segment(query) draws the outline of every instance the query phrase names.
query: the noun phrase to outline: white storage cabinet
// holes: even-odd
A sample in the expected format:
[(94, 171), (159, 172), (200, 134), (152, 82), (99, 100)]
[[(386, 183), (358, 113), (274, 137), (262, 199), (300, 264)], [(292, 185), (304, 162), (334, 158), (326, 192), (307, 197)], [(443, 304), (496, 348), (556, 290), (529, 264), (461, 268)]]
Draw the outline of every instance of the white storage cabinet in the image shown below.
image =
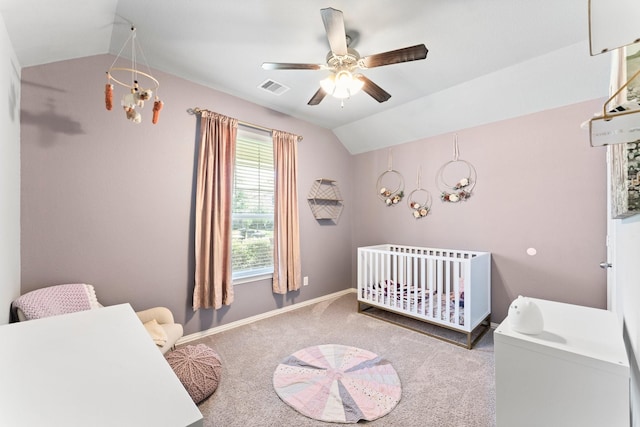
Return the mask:
[(496, 419), (498, 427), (554, 426), (607, 427), (628, 427), (630, 422), (629, 409), (629, 393), (630, 377), (629, 364), (619, 324), (615, 315), (610, 311), (531, 298), (540, 307), (544, 321), (544, 331), (537, 335), (525, 335), (512, 330), (508, 318), (494, 331), (496, 387)]

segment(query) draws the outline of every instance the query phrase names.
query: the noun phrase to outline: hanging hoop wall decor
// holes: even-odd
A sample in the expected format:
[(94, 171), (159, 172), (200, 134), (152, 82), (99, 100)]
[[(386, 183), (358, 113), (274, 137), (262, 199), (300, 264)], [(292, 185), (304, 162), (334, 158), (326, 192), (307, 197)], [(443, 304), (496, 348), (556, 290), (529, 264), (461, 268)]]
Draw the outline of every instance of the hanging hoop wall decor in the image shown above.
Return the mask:
[(456, 134), (454, 144), (454, 156), (452, 160), (444, 164), (438, 171), (436, 178), (436, 184), (441, 194), (441, 201), (455, 203), (461, 201), (465, 201), (471, 197), (473, 189), (476, 183), (477, 175), (476, 171), (473, 165), (467, 161), (459, 159), (459, 152), (457, 136)]
[[(135, 123), (140, 123), (142, 119), (140, 111), (144, 106), (145, 101), (149, 101), (153, 97), (154, 91), (156, 95), (154, 101), (152, 123), (155, 124), (159, 121), (159, 113), (163, 106), (163, 103), (157, 95), (159, 86), (158, 80), (152, 76), (150, 72), (143, 72), (137, 69), (137, 54), (141, 53), (144, 58), (140, 45), (136, 45), (136, 28), (131, 25), (131, 34), (121, 49), (113, 63), (107, 72), (107, 82), (105, 86), (105, 105), (107, 110), (112, 110), (113, 106), (113, 102), (114, 84), (120, 87), (124, 87), (127, 91), (123, 96), (121, 102), (126, 118)], [(129, 43), (131, 47), (131, 61), (130, 66), (116, 66), (124, 49)], [(131, 79), (127, 83), (127, 78)]]
[(379, 176), (376, 185), (378, 192), (378, 197), (388, 206), (393, 206), (399, 203), (404, 196), (404, 179), (400, 173), (392, 168), (392, 162), (391, 151), (389, 151), (388, 169)]
[(418, 168), (417, 177), (417, 188), (410, 192), (407, 199), (408, 205), (412, 212), (413, 217), (416, 219), (424, 218), (430, 213), (431, 209), (432, 198), (429, 191), (421, 187), (421, 170)]

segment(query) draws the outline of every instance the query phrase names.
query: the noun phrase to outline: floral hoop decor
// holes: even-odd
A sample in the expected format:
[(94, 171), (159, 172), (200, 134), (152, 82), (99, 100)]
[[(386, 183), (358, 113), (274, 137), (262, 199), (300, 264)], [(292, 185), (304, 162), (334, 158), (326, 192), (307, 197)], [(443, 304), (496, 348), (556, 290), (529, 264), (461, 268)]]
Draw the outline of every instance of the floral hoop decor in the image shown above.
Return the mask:
[(419, 167), (417, 171), (417, 188), (412, 191), (409, 195), (407, 203), (412, 212), (413, 217), (416, 219), (424, 218), (430, 213), (432, 198), (430, 192), (421, 187), (421, 168)]
[[(454, 160), (448, 162), (439, 169), (437, 177), (437, 186), (441, 193), (441, 201), (455, 203), (461, 201), (465, 201), (471, 197), (476, 181), (476, 172), (474, 167), (468, 162), (464, 160)], [(445, 169), (455, 163), (460, 163), (465, 165), (467, 169), (466, 176), (458, 180), (455, 184), (451, 184), (446, 181), (444, 177)]]
[[(404, 180), (402, 176), (399, 172), (392, 169), (389, 169), (381, 174), (378, 179), (376, 186), (378, 190), (378, 197), (388, 206), (393, 206), (399, 203), (404, 196)], [(384, 182), (385, 178), (394, 177), (396, 182), (392, 187), (388, 187)]]
[[(452, 160), (444, 164), (438, 171), (436, 179), (436, 184), (441, 194), (441, 201), (455, 203), (461, 201), (466, 201), (471, 195), (476, 183), (477, 176), (476, 171), (472, 164), (464, 160), (459, 159), (459, 152), (457, 134), (454, 141), (454, 155)], [(455, 167), (461, 164), (466, 170), (462, 177), (453, 184), (445, 179), (445, 172), (447, 168)]]
[[(431, 211), (431, 201), (432, 199), (430, 194), (428, 191), (421, 188), (417, 188), (410, 193), (409, 194), (407, 202), (410, 209), (411, 209), (413, 217), (416, 219), (425, 218)], [(421, 196), (423, 201), (417, 201), (417, 196)]]

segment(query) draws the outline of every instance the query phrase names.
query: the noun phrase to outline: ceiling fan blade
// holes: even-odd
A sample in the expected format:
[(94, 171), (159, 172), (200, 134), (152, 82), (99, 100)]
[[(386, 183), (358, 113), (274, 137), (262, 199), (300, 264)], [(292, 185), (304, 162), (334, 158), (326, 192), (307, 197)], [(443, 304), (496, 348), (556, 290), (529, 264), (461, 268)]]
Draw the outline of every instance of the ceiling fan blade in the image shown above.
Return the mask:
[(280, 63), (266, 62), (262, 64), (262, 68), (266, 70), (318, 70), (323, 68), (323, 66), (318, 64), (289, 63)]
[(386, 101), (392, 96), (379, 86), (372, 81), (363, 75), (359, 75), (355, 77), (360, 80), (364, 83), (362, 90), (368, 94), (376, 100), (381, 103)]
[(343, 56), (347, 54), (346, 32), (345, 29), (343, 15), (342, 11), (331, 8), (321, 9), (321, 15), (325, 28), (331, 51), (336, 55)]
[(428, 51), (424, 44), (418, 45), (376, 54), (362, 58), (361, 61), (365, 68), (370, 68), (393, 64), (425, 59), (427, 55)]
[(308, 105), (318, 105), (325, 97), (326, 96), (326, 92), (321, 88), (319, 88), (317, 92), (313, 95), (311, 99), (309, 100)]

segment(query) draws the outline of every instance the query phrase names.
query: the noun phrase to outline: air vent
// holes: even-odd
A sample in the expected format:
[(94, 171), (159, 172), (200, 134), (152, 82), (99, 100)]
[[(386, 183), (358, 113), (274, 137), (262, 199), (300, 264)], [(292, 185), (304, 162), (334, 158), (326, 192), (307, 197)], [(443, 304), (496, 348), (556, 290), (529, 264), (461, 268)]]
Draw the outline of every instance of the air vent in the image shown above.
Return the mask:
[(290, 89), (290, 88), (282, 84), (270, 79), (267, 79), (262, 83), (258, 86), (262, 89), (269, 92), (279, 96)]

